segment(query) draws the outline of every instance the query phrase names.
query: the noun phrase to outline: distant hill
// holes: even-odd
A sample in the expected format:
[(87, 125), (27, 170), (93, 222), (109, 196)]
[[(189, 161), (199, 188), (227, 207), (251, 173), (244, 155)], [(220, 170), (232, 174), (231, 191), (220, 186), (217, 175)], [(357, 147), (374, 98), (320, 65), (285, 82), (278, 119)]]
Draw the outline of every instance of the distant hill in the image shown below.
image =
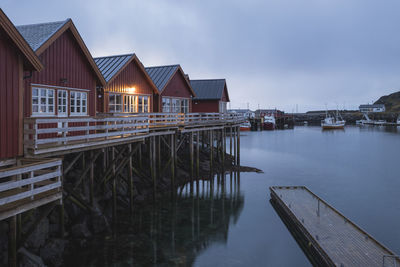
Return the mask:
[(400, 91), (384, 96), (380, 97), (374, 104), (384, 104), (385, 106), (386, 111), (391, 112), (400, 112)]

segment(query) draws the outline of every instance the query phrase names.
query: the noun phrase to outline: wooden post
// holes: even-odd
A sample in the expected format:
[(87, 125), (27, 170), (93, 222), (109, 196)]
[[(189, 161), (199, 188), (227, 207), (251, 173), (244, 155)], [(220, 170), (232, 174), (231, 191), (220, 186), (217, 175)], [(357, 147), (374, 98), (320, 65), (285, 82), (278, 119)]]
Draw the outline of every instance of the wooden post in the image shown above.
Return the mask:
[(205, 145), (205, 131), (202, 131), (202, 139), (201, 137), (202, 143), (202, 148), (204, 151)]
[(115, 155), (115, 147), (112, 147), (111, 150), (111, 161), (113, 162), (112, 167), (112, 172), (113, 176), (112, 183), (112, 187), (113, 205), (113, 219), (116, 220), (117, 206), (117, 198), (116, 183), (116, 179), (115, 162), (114, 163)]
[(200, 176), (199, 172), (200, 166), (200, 144), (199, 146), (200, 139), (199, 141), (200, 137), (200, 132), (197, 132), (196, 139), (196, 173), (197, 181), (199, 181)]
[(193, 137), (193, 132), (190, 132), (189, 135), (189, 141), (190, 163), (190, 178), (193, 183), (194, 167), (194, 154)]
[(240, 165), (240, 128), (238, 125), (237, 130), (237, 165), (241, 166)]
[(237, 140), (236, 131), (236, 127), (234, 127), (233, 130), (233, 136), (234, 152), (234, 156), (233, 154), (234, 160), (234, 165), (237, 165)]
[(138, 154), (139, 168), (142, 169), (142, 145), (144, 144), (140, 143), (139, 145)]
[(172, 192), (173, 192), (175, 185), (175, 150), (176, 152), (175, 143), (175, 134), (171, 135), (170, 136), (170, 144), (171, 162), (171, 178)]
[(10, 267), (16, 267), (17, 265), (17, 235), (16, 231), (17, 225), (17, 221), (16, 216), (12, 216), (9, 220), (9, 236), (8, 240), (9, 244), (8, 251), (9, 256), (8, 257), (8, 262)]
[(64, 238), (65, 234), (65, 230), (64, 213), (64, 205), (63, 200), (60, 200), (59, 211), (59, 218), (60, 230), (59, 228), (60, 232), (60, 238)]
[(155, 166), (156, 168), (155, 157), (156, 152), (155, 149), (155, 137), (153, 136), (149, 138), (149, 144), (150, 142), (149, 148), (150, 168), (153, 185), (153, 192), (154, 198), (156, 195), (156, 173)]
[(222, 138), (221, 136), (222, 141), (221, 139), (222, 145), (222, 165), (224, 171), (225, 163), (225, 157), (226, 149), (225, 134), (226, 134), (225, 132), (225, 128), (223, 128), (222, 131)]
[(157, 146), (157, 174), (158, 179), (162, 178), (160, 177), (161, 173), (161, 138), (159, 135), (157, 138), (157, 144), (156, 142)]
[(229, 151), (231, 158), (232, 156), (232, 125), (230, 128), (230, 153)]
[(94, 154), (92, 149), (90, 152), (91, 161), (90, 166), (90, 198), (90, 202), (93, 207), (94, 201), (94, 164), (93, 160)]
[(132, 144), (129, 144), (129, 156), (130, 154), (128, 165), (128, 170), (129, 188), (130, 206), (130, 211), (133, 212), (133, 197), (134, 199), (133, 190), (133, 174), (132, 157)]
[(214, 149), (213, 142), (213, 130), (210, 130), (209, 147), (210, 145), (210, 171), (212, 174), (213, 162), (213, 152), (214, 154), (213, 147)]

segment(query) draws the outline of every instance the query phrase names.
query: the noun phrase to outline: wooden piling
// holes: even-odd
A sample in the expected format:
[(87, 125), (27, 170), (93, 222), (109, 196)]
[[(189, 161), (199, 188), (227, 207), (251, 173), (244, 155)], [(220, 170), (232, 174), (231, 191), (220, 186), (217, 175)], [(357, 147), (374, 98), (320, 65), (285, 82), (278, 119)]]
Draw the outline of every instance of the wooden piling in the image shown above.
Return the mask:
[(210, 139), (209, 137), (210, 154), (210, 172), (212, 172), (213, 166), (213, 156), (214, 150), (213, 152), (214, 148), (213, 150), (214, 147), (213, 142), (214, 137), (213, 139), (213, 130), (210, 130), (209, 135)]
[(230, 137), (230, 151), (229, 154), (230, 152), (230, 157), (232, 157), (232, 125), (230, 128), (230, 135), (229, 133)]
[(130, 154), (128, 165), (128, 170), (129, 188), (130, 208), (130, 211), (133, 212), (133, 203), (134, 199), (133, 186), (133, 171), (132, 154), (132, 144), (129, 144), (129, 156)]
[(64, 205), (63, 200), (60, 200), (59, 211), (59, 224), (60, 238), (64, 238), (65, 234), (65, 229), (64, 212)]
[(221, 138), (222, 146), (221, 150), (222, 148), (221, 156), (222, 154), (222, 167), (224, 171), (225, 167), (224, 169), (225, 165), (225, 161), (226, 145), (226, 139), (225, 141), (226, 135), (225, 128), (223, 128), (222, 131), (222, 136)]
[(240, 128), (238, 125), (237, 130), (237, 165), (241, 166), (240, 165)]
[(170, 163), (171, 173), (171, 182), (172, 192), (174, 192), (175, 182), (175, 150), (176, 152), (175, 143), (175, 134), (171, 135), (170, 136), (170, 153), (171, 159)]
[(233, 136), (234, 152), (234, 156), (233, 154), (234, 160), (234, 165), (237, 165), (237, 142), (236, 127), (235, 127), (231, 130), (233, 130)]
[(193, 132), (190, 132), (189, 135), (189, 145), (190, 161), (190, 177), (191, 181), (193, 181), (194, 171), (194, 154), (193, 137)]
[(12, 216), (9, 220), (9, 236), (8, 240), (9, 244), (8, 251), (9, 256), (8, 257), (8, 262), (10, 267), (16, 267), (17, 265), (17, 221), (16, 216)]
[(94, 160), (93, 162), (94, 154), (92, 149), (90, 152), (91, 161), (90, 164), (90, 178), (89, 183), (90, 190), (89, 188), (90, 194), (90, 204), (93, 205), (94, 203)]
[(199, 146), (200, 139), (199, 141), (200, 137), (200, 132), (197, 132), (196, 137), (196, 178), (198, 182), (200, 177), (199, 171), (200, 167), (200, 144)]
[(117, 208), (117, 199), (116, 182), (116, 178), (115, 161), (114, 163), (115, 155), (115, 147), (112, 147), (111, 150), (111, 161), (113, 162), (112, 167), (112, 172), (113, 176), (112, 183), (112, 188), (113, 206), (113, 219), (116, 220)]

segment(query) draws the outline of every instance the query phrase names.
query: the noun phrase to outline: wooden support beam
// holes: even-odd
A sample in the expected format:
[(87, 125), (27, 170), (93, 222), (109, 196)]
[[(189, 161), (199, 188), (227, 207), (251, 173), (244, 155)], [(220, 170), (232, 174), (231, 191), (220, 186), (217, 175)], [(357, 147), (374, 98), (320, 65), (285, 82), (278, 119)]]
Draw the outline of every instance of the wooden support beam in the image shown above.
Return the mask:
[(175, 144), (175, 138), (176, 134), (170, 136), (170, 146), (171, 166), (171, 182), (172, 192), (174, 192), (175, 182), (175, 155), (176, 151)]
[(197, 132), (196, 135), (196, 177), (197, 181), (199, 180), (200, 176), (199, 172), (200, 168), (200, 143), (199, 145), (200, 141), (200, 132)]
[(151, 143), (152, 143), (151, 147), (152, 163), (151, 161), (153, 171), (152, 176), (153, 184), (153, 188), (154, 198), (156, 195), (157, 187), (157, 183), (156, 179), (157, 175), (156, 166), (156, 141), (155, 136), (152, 136), (151, 139)]
[(212, 174), (213, 165), (213, 161), (214, 147), (213, 142), (214, 144), (213, 130), (210, 130), (210, 135), (208, 136), (210, 136), (209, 140), (210, 150), (210, 171)]
[(112, 207), (113, 216), (113, 220), (116, 221), (117, 215), (117, 193), (116, 186), (117, 179), (116, 175), (115, 162), (115, 147), (112, 147), (111, 150), (111, 159), (113, 163), (112, 164), (112, 177), (113, 175), (112, 184), (112, 203), (113, 203)]
[(139, 168), (142, 169), (142, 148), (143, 144), (141, 143), (140, 142), (138, 149), (138, 154)]
[(80, 158), (83, 153), (84, 152), (79, 152), (71, 162), (70, 162), (68, 166), (64, 168), (64, 170), (63, 175), (66, 176), (66, 175), (71, 169), (79, 158)]
[(64, 203), (62, 200), (59, 206), (59, 218), (60, 234), (60, 238), (64, 238), (65, 234), (65, 229), (64, 212)]
[(193, 183), (194, 169), (194, 154), (193, 137), (193, 132), (190, 132), (189, 135), (189, 145), (190, 161), (190, 178)]
[(238, 125), (237, 130), (237, 165), (241, 166), (240, 165), (240, 128)]
[(236, 167), (237, 163), (237, 142), (236, 127), (234, 127), (233, 130), (233, 135), (234, 151), (234, 164)]
[[(98, 157), (101, 153), (101, 151), (98, 151), (95, 155), (95, 156), (91, 158), (89, 165), (83, 171), (83, 172), (76, 182), (74, 183), (73, 190), (75, 190), (77, 188), (89, 171), (91, 171), (92, 167), (92, 166), (97, 159)], [(90, 152), (93, 153), (93, 151)]]
[(90, 167), (89, 182), (89, 188), (90, 202), (92, 206), (94, 203), (94, 163), (96, 161), (92, 159), (96, 158), (97, 160), (97, 157), (101, 154), (102, 151), (100, 150), (97, 155), (99, 155), (96, 157), (94, 157), (94, 155), (93, 151), (94, 150), (90, 151), (91, 162), (89, 163)]
[(17, 221), (16, 216), (12, 216), (9, 220), (9, 231), (8, 244), (9, 242), (8, 249), (8, 261), (9, 267), (16, 267), (17, 265)]
[(130, 206), (130, 212), (133, 212), (133, 201), (134, 197), (133, 190), (133, 169), (132, 154), (131, 156), (132, 150), (132, 144), (129, 144), (129, 151), (130, 157), (129, 155), (128, 170), (129, 188)]
[(229, 133), (230, 139), (230, 150), (229, 151), (231, 159), (232, 157), (232, 126), (228, 129), (230, 129), (230, 135)]
[(226, 133), (225, 128), (223, 128), (221, 134), (222, 135), (221, 138), (221, 142), (222, 146), (221, 148), (222, 152), (221, 150), (222, 160), (222, 167), (224, 171), (225, 167), (225, 161), (226, 145), (225, 135)]

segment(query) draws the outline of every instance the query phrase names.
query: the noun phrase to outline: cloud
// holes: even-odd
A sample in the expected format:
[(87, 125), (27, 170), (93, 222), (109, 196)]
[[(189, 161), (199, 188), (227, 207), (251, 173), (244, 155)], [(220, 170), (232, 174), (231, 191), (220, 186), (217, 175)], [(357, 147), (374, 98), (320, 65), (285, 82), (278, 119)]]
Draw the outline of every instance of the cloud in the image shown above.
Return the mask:
[(400, 2), (395, 0), (378, 1), (370, 0), (265, 0), (240, 1), (236, 0), (170, 1), (130, 1), (126, 0), (100, 1), (19, 1), (5, 0), (2, 7), (15, 24), (32, 23), (72, 18), (94, 56), (132, 52), (136, 52), (145, 65), (180, 63), (192, 78), (227, 78), (233, 106), (246, 107), (247, 103), (252, 107), (279, 107), (291, 112), (297, 103), (300, 111), (324, 108), (326, 102), (355, 108), (361, 103), (372, 102), (382, 95), (398, 90), (400, 82), (400, 48), (400, 36), (398, 32)]

